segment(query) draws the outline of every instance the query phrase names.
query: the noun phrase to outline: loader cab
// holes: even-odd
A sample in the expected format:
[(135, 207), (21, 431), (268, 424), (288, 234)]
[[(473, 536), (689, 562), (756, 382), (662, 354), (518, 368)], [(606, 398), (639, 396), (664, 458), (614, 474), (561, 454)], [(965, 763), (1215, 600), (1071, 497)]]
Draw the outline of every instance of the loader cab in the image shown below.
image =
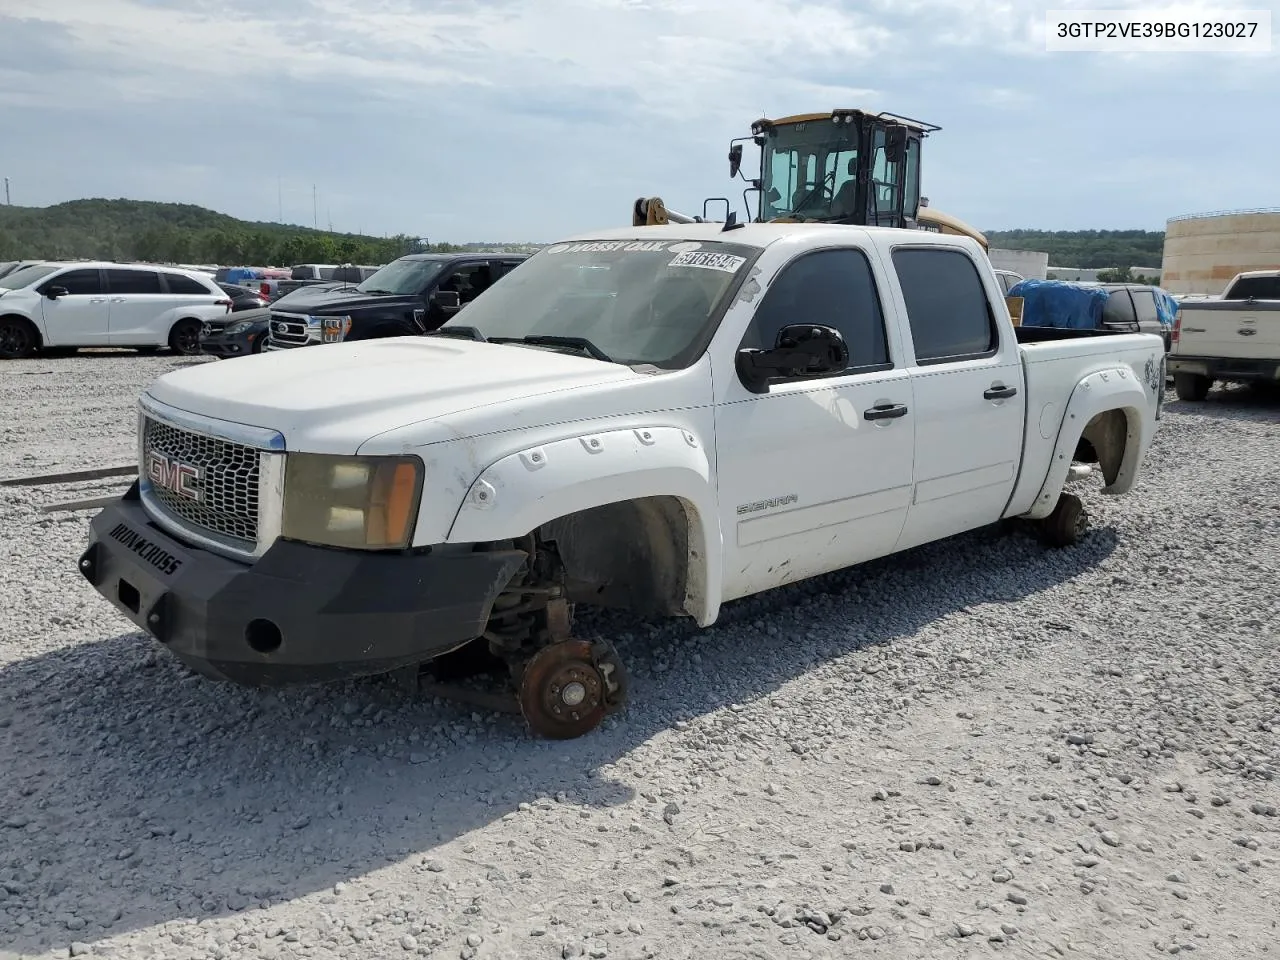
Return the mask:
[[(760, 175), (750, 183), (759, 196), (757, 221), (809, 221), (914, 228), (920, 201), (921, 140), (936, 127), (887, 114), (869, 114), (859, 110), (838, 110), (827, 113), (755, 121), (750, 140), (760, 148)], [(736, 140), (730, 151), (731, 175), (738, 175), (741, 163), (741, 148)]]

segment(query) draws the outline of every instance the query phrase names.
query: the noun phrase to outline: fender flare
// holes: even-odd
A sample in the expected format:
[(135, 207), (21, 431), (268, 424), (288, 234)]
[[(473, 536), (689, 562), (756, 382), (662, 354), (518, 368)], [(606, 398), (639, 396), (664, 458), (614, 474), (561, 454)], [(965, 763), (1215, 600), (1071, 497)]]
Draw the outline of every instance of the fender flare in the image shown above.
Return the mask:
[(678, 426), (656, 426), (591, 433), (533, 446), (501, 458), (483, 470), (471, 484), (445, 538), (449, 543), (486, 543), (520, 538), (554, 520), (589, 508), (644, 498), (671, 497), (680, 501), (687, 515), (689, 551), (685, 609), (702, 627), (714, 622), (718, 615), (723, 578), (721, 537), (712, 470), (708, 454), (696, 436)]
[(1088, 424), (1100, 414), (1119, 410), (1125, 415), (1126, 425), (1124, 454), (1115, 481), (1102, 489), (1112, 495), (1126, 493), (1131, 487), (1154, 430), (1146, 414), (1151, 402), (1144, 384), (1127, 367), (1111, 367), (1094, 372), (1080, 380), (1072, 391), (1060, 427), (1046, 478), (1032, 506), (1023, 516), (1029, 519), (1041, 519), (1053, 512), (1066, 481), (1076, 448)]

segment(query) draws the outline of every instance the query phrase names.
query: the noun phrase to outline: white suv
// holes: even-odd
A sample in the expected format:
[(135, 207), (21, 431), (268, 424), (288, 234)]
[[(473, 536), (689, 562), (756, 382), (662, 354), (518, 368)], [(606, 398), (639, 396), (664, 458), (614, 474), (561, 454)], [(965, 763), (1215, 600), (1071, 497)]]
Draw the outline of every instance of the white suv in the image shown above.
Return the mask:
[(93, 262), (46, 262), (19, 269), (0, 279), (0, 360), (32, 356), (42, 348), (117, 347), (153, 348), (167, 346), (180, 354), (198, 354), (199, 338), (204, 321), (224, 316), (231, 309), (231, 300), (210, 278), (189, 270), (152, 265)]

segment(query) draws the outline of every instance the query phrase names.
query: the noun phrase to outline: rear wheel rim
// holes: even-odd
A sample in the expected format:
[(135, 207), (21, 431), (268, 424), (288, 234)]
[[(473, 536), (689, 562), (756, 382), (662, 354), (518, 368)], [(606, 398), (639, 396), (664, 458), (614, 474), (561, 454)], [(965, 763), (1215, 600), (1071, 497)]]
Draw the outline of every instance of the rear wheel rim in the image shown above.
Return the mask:
[(199, 328), (191, 323), (179, 328), (175, 335), (175, 345), (180, 353), (191, 355), (198, 348), (199, 340)]

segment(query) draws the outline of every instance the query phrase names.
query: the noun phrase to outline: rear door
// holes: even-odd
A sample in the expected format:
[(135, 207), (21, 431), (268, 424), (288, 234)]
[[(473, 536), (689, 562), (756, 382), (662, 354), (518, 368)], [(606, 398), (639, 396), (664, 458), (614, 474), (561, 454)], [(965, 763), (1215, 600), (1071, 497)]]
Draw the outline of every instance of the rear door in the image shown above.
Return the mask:
[[(109, 322), (109, 306), (104, 274), (99, 268), (77, 268), (55, 275), (42, 283), (35, 289), (42, 295), (41, 306), (44, 323), (44, 339), (47, 346), (88, 347), (100, 347), (108, 344)], [(70, 292), (53, 300), (44, 295), (51, 287), (62, 287)]]
[(109, 344), (115, 346), (148, 345), (163, 343), (167, 338), (167, 329), (162, 337), (156, 330), (158, 318), (182, 298), (174, 298), (166, 291), (158, 270), (132, 267), (107, 268), (106, 273), (110, 301)]
[(910, 368), (915, 407), (915, 475), (912, 499), (898, 551), (998, 521), (1011, 497), (1021, 456), (1025, 415), (1025, 396), (1020, 352), (1011, 325), (997, 323), (993, 302), (1004, 296), (989, 267), (985, 271), (967, 251), (951, 247), (902, 244), (892, 249), (892, 265), (899, 280), (913, 360)]

